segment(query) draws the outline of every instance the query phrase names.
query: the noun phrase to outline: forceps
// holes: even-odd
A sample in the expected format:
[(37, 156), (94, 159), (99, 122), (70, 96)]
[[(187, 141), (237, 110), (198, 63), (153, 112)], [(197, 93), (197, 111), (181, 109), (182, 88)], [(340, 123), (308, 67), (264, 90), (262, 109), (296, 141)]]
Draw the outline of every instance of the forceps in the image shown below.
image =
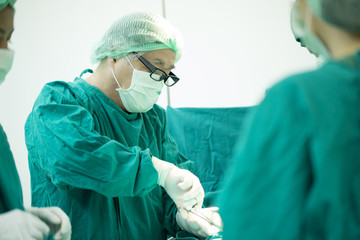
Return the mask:
[(217, 224), (205, 215), (200, 212), (198, 212), (194, 211), (194, 208), (189, 209), (191, 210), (184, 209), (189, 213), (191, 213), (201, 218), (206, 221), (210, 224), (214, 226), (220, 230), (221, 231), (223, 231), (223, 228)]

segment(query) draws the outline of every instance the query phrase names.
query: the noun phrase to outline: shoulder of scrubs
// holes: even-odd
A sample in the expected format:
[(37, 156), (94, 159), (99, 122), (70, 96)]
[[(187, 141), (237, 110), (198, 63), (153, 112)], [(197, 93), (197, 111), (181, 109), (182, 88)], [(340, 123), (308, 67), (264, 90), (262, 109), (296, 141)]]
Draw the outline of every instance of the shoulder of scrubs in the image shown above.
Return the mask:
[(305, 148), (310, 138), (311, 128), (311, 119), (307, 110), (307, 100), (298, 84), (296, 78), (292, 78), (279, 83), (268, 91), (264, 100), (250, 115), (245, 122), (243, 128), (243, 135), (234, 149), (234, 156), (232, 161), (235, 165), (229, 168), (229, 176), (225, 181), (225, 188), (221, 197), (220, 210), (224, 223), (224, 238), (235, 239), (240, 235), (245, 239), (295, 239), (302, 234), (296, 224), (301, 216), (301, 206), (304, 200), (303, 190), (307, 188), (309, 183), (309, 173), (307, 169), (307, 161), (300, 161), (306, 158)]
[(309, 90), (307, 95), (311, 97), (311, 104), (309, 108), (313, 117), (314, 129), (309, 153), (313, 175), (311, 189), (306, 200), (306, 205), (303, 211), (303, 218), (304, 227), (307, 231), (307, 238), (316, 239), (350, 239), (360, 237), (359, 231), (360, 223), (359, 218), (360, 212), (349, 209), (360, 209), (360, 163), (359, 159), (360, 153), (360, 116), (359, 112), (360, 100), (360, 53), (345, 58), (338, 61), (330, 62), (309, 76), (307, 85)]
[(12, 154), (10, 148), (6, 135), (1, 125), (0, 126), (0, 166), (1, 164), (0, 171), (0, 213), (1, 213), (15, 209), (24, 209), (23, 205), (22, 192), (19, 176), (16, 167), (14, 159)]
[[(356, 213), (350, 213), (345, 209), (357, 209), (358, 196), (351, 200), (347, 198), (356, 191), (359, 197), (359, 184), (358, 178), (359, 164), (358, 158), (359, 154), (359, 117), (358, 111), (359, 101), (359, 71), (337, 62), (331, 62), (317, 70), (289, 77), (269, 90), (263, 102), (257, 107), (245, 126), (246, 132), (235, 149), (234, 159), (235, 165), (230, 171), (230, 175), (226, 182), (224, 194), (221, 198), (220, 210), (224, 221), (224, 238), (234, 239), (240, 231), (245, 239), (302, 239), (306, 238), (317, 239), (334, 235), (338, 239), (347, 239), (342, 233), (349, 232), (356, 235), (355, 230), (360, 226), (355, 220)], [(351, 227), (338, 222), (350, 223)]]
[(130, 125), (137, 115), (128, 115), (101, 92), (78, 77), (73, 83), (68, 83), (59, 81), (46, 84), (37, 99), (25, 125), (26, 144), (29, 152), (29, 163), (32, 179), (51, 179), (52, 183), (65, 190), (73, 188), (89, 189), (107, 196), (132, 196), (145, 194), (157, 186), (157, 173), (152, 164), (149, 149), (142, 150), (139, 146), (126, 145), (128, 141), (133, 141), (131, 134), (126, 136), (127, 131), (137, 130), (141, 124), (141, 120), (136, 121), (134, 125)]

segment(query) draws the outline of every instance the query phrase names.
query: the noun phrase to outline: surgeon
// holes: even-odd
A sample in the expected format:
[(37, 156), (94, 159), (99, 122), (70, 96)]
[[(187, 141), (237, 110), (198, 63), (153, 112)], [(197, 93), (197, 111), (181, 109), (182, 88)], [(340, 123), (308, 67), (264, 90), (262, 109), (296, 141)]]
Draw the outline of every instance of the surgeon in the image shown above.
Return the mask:
[[(46, 84), (37, 99), (25, 125), (26, 143), (29, 153), (29, 163), (32, 187), (32, 205), (37, 206), (59, 206), (70, 216), (73, 228), (73, 239), (166, 239), (168, 234), (173, 236), (182, 229), (197, 236), (207, 237), (216, 233), (214, 226), (191, 212), (200, 213), (221, 224), (219, 214), (212, 208), (202, 208), (204, 191), (197, 177), (191, 171), (194, 165), (180, 153), (173, 139), (168, 133), (164, 109), (155, 104), (164, 85), (171, 87), (180, 80), (172, 71), (176, 61), (180, 59), (182, 52), (182, 38), (178, 31), (165, 19), (151, 12), (136, 12), (124, 16), (113, 23), (100, 40), (96, 43), (92, 52), (92, 63), (99, 63), (95, 71), (86, 70), (72, 82), (57, 81)], [(92, 73), (88, 78), (83, 77), (83, 73)]]
[(246, 132), (235, 149), (234, 158), (235, 164), (229, 174), (220, 206), (220, 212), (224, 222), (224, 239), (276, 239), (280, 240), (299, 239), (342, 239), (360, 239), (360, 16), (360, 0), (297, 0), (292, 9), (291, 20), (292, 29), (296, 39), (311, 52), (322, 59), (322, 65), (316, 70), (293, 75), (278, 83), (268, 91), (265, 98), (250, 117), (245, 127)]
[[(19, 177), (11, 150), (5, 132), (0, 124), (0, 217), (0, 239), (35, 240), (41, 240), (50, 234), (54, 234), (54, 239), (59, 240), (69, 240), (71, 236), (71, 225), (68, 217), (59, 207), (40, 208), (30, 207), (24, 209), (21, 186)], [(0, 84), (4, 81), (7, 74), (10, 70), (13, 62), (14, 55), (14, 51), (10, 49), (8, 45), (14, 30), (14, 15), (15, 11), (14, 6), (16, 0), (0, 0)]]

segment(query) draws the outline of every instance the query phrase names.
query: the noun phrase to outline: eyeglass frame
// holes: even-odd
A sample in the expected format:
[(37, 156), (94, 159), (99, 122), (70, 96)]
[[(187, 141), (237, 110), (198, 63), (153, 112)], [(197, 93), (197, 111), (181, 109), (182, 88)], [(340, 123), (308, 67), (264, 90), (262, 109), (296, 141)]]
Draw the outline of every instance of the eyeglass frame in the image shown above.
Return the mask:
[[(170, 71), (169, 74), (166, 74), (165, 71), (162, 70), (152, 65), (151, 63), (141, 56), (136, 52), (132, 52), (143, 64), (151, 73), (150, 72), (150, 76), (153, 80), (157, 81), (161, 81), (164, 80), (164, 84), (169, 87), (170, 87), (176, 84), (180, 79), (175, 74)], [(163, 73), (160, 77), (160, 79), (155, 79), (152, 75), (157, 71), (159, 71)], [(167, 81), (169, 77), (174, 81), (174, 83), (170, 85), (171, 84), (167, 84)]]

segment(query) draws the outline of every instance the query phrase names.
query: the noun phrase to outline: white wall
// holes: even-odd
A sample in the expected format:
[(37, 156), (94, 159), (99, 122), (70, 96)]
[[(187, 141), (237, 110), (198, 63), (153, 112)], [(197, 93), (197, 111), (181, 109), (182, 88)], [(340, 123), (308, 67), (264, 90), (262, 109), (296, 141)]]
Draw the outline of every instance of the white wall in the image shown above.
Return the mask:
[[(185, 54), (178, 63), (174, 72), (181, 77), (181, 81), (171, 89), (171, 106), (176, 107), (222, 107), (245, 106), (257, 104), (263, 96), (265, 90), (275, 82), (292, 73), (315, 67), (315, 59), (296, 43), (291, 33), (289, 21), (290, 0), (267, 0), (251, 1), (233, 0), (166, 0), (166, 16), (183, 33), (185, 41)], [(55, 80), (71, 81), (84, 69), (90, 67), (89, 58), (92, 43), (102, 35), (112, 22), (122, 15), (136, 10), (149, 10), (162, 14), (161, 0), (134, 0), (130, 1), (118, 0), (35, 0), (29, 1), (19, 0), (16, 4), (15, 29), (12, 41), (12, 47), (16, 52), (13, 68), (6, 80), (0, 87), (0, 121), (6, 132), (15, 158), (23, 189), (25, 205), (30, 205), (30, 180), (24, 136), (24, 123), (41, 88), (47, 82)], [(166, 108), (166, 92), (164, 91), (158, 103)]]

